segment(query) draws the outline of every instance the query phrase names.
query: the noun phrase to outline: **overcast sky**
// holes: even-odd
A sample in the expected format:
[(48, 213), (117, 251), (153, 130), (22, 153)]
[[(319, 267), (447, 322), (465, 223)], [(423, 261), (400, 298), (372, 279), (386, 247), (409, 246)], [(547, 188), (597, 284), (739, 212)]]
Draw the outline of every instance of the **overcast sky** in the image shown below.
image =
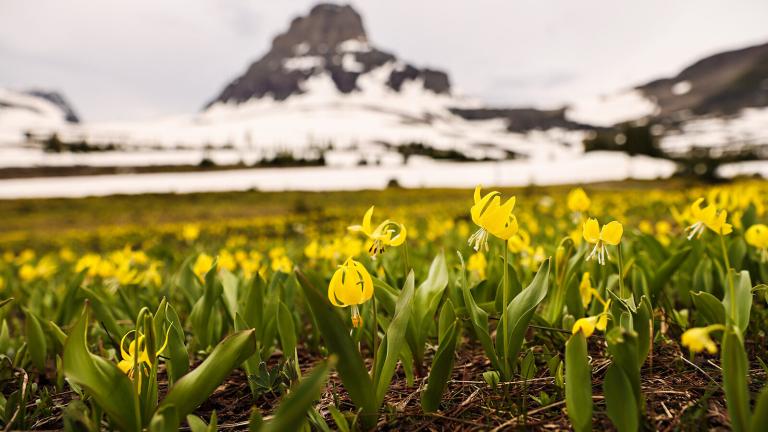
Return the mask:
[[(497, 105), (555, 106), (579, 97), (628, 87), (659, 76), (675, 74), (680, 68), (710, 53), (768, 41), (768, 0), (655, 0), (633, 1), (599, 0), (479, 0), (467, 1), (425, 0), (371, 0), (351, 2), (363, 16), (369, 37), (376, 46), (417, 65), (444, 69), (462, 92)], [(22, 89), (32, 87), (62, 90), (84, 120), (129, 120), (196, 111), (267, 50), (274, 35), (285, 30), (293, 17), (308, 13), (315, 0), (0, 0), (0, 86)]]

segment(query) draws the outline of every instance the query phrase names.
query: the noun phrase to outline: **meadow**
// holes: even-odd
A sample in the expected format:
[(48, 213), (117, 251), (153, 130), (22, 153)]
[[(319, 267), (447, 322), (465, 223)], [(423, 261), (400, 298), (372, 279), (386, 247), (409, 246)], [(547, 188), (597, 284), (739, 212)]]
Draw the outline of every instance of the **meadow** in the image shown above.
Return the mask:
[(101, 198), (0, 201), (0, 426), (8, 430), (134, 431), (217, 430), (287, 431), (308, 430), (679, 430), (703, 429), (762, 430), (768, 419), (766, 345), (768, 286), (768, 183), (751, 179), (709, 186), (672, 180), (589, 185), (585, 187), (440, 189), (312, 193), (236, 193), (123, 196)]

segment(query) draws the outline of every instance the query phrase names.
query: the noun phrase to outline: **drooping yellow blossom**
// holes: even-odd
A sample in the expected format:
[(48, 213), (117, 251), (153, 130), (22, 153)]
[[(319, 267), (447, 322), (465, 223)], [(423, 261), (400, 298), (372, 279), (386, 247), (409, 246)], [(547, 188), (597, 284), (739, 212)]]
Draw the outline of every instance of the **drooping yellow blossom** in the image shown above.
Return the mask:
[(331, 279), (328, 288), (328, 298), (334, 306), (341, 307), (346, 307), (351, 306), (351, 317), (353, 326), (356, 328), (362, 326), (362, 318), (359, 312), (358, 305), (362, 304), (369, 300), (373, 295), (374, 290), (372, 279), (366, 268), (360, 263), (354, 260), (350, 257), (338, 268)]
[(721, 210), (719, 213), (717, 208), (714, 204), (710, 204), (702, 210), (701, 204), (705, 199), (699, 198), (690, 206), (690, 218), (693, 222), (685, 229), (689, 233), (688, 240), (700, 237), (707, 227), (714, 232), (721, 235), (729, 235), (732, 231), (732, 225), (726, 222), (727, 214), (727, 210)]
[(591, 201), (584, 190), (580, 187), (578, 187), (569, 191), (567, 198), (567, 205), (570, 211), (574, 213), (585, 213), (588, 211), (591, 204)]
[(407, 235), (407, 231), (404, 225), (388, 219), (379, 224), (374, 230), (372, 227), (371, 221), (374, 209), (372, 205), (364, 215), (362, 225), (357, 225), (349, 226), (348, 229), (353, 232), (361, 232), (369, 238), (372, 243), (368, 250), (369, 254), (375, 259), (380, 254), (384, 252), (386, 247), (395, 247), (399, 246), (405, 242)]
[(484, 280), (486, 277), (487, 260), (484, 254), (480, 252), (476, 252), (469, 257), (467, 264), (467, 270), (477, 275), (480, 280)]
[(579, 291), (582, 302), (583, 307), (586, 308), (591, 302), (594, 289), (591, 284), (590, 279), (590, 272), (585, 272), (582, 277), (579, 287)]
[(582, 234), (584, 239), (589, 243), (595, 245), (593, 249), (586, 259), (589, 260), (596, 258), (601, 265), (605, 265), (605, 259), (607, 254), (606, 245), (619, 245), (623, 234), (623, 227), (621, 223), (614, 221), (602, 226), (602, 230), (596, 218), (590, 218), (583, 226)]
[(518, 232), (518, 223), (513, 211), (515, 204), (515, 196), (511, 197), (503, 205), (501, 202), (501, 194), (496, 191), (490, 192), (484, 196), (481, 195), (481, 187), (479, 184), (474, 191), (474, 203), (470, 211), (473, 222), (481, 228), (469, 238), (469, 244), (478, 252), (481, 248), (488, 250), (487, 242), (489, 234), (506, 241), (508, 240)]
[(757, 224), (749, 227), (745, 233), (745, 239), (748, 244), (756, 248), (760, 251), (760, 255), (763, 262), (768, 261), (768, 226), (761, 224)]
[[(146, 345), (144, 336), (140, 332), (138, 337), (131, 341), (126, 352), (125, 347), (125, 339), (131, 334), (137, 331), (131, 330), (124, 335), (120, 343), (121, 359), (117, 365), (120, 370), (132, 379), (135, 375), (134, 365), (141, 369), (142, 364), (152, 369), (152, 363)], [(170, 328), (168, 328), (163, 345), (157, 351), (154, 355), (155, 359), (164, 351), (168, 343)], [(139, 380), (141, 380), (141, 374), (138, 373)], [(140, 383), (138, 388), (141, 388)]]
[(682, 345), (688, 348), (692, 352), (697, 353), (706, 350), (709, 354), (713, 354), (717, 353), (717, 347), (713, 340), (709, 336), (710, 332), (718, 330), (723, 330), (726, 328), (721, 324), (714, 324), (706, 327), (697, 327), (686, 330), (681, 337), (681, 341)]
[(572, 328), (572, 333), (575, 334), (581, 330), (584, 334), (588, 338), (593, 334), (596, 329), (602, 332), (606, 330), (608, 318), (608, 311), (610, 307), (610, 299), (604, 305), (603, 312), (598, 315), (578, 319), (574, 324)]
[(209, 254), (201, 253), (196, 259), (192, 269), (195, 274), (202, 281), (204, 280), (206, 273), (210, 270), (213, 265), (213, 259)]

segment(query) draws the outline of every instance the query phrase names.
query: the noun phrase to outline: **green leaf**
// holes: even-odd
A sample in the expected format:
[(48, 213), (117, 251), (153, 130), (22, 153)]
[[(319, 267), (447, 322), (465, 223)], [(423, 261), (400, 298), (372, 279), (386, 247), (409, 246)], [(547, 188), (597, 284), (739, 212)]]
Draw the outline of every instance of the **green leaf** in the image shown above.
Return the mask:
[(238, 296), (239, 291), (238, 289), (240, 280), (239, 278), (226, 269), (221, 269), (222, 298), (230, 319), (233, 321), (235, 316), (239, 311)]
[(376, 418), (378, 408), (375, 398), (375, 388), (366, 369), (361, 356), (351, 338), (347, 327), (324, 296), (320, 293), (303, 273), (297, 270), (296, 275), (305, 295), (305, 299), (316, 318), (319, 328), (329, 352), (337, 355), (339, 359), (336, 369), (353, 403), (362, 410), (365, 418)]
[(421, 405), (424, 412), (431, 412), (436, 411), (439, 407), (442, 395), (448, 383), (454, 364), (456, 347), (460, 328), (456, 320), (446, 331), (443, 336), (433, 360), (431, 369), (429, 375), (426, 389), (421, 396)]
[(748, 385), (748, 361), (741, 337), (736, 329), (729, 326), (724, 333), (722, 342), (721, 365), (723, 372), (723, 386), (732, 429), (737, 432), (749, 432), (750, 418), (750, 395)]
[(204, 420), (198, 416), (194, 415), (187, 415), (186, 419), (189, 426), (191, 432), (207, 432), (212, 430), (215, 431), (215, 429), (210, 429), (208, 424)]
[[(551, 259), (547, 259), (541, 265), (536, 275), (530, 285), (511, 301), (506, 310), (502, 321), (499, 325), (506, 325), (508, 341), (506, 346), (507, 352), (503, 354), (504, 361), (507, 368), (501, 371), (511, 371), (511, 365), (514, 363), (521, 348), (528, 325), (539, 304), (546, 297), (548, 288), (550, 265)], [(501, 333), (497, 331), (497, 346), (499, 346), (499, 340)]]
[(749, 318), (752, 302), (752, 287), (749, 272), (745, 270), (738, 275), (729, 274), (729, 277), (733, 278), (735, 297), (734, 304), (732, 305), (730, 285), (726, 284), (725, 295), (722, 303), (726, 314), (739, 329), (741, 334), (745, 334), (749, 322)]
[(490, 337), (488, 323), (488, 314), (481, 308), (477, 304), (474, 299), (466, 282), (466, 270), (463, 258), (459, 252), (459, 257), (461, 262), (462, 284), (462, 290), (465, 307), (470, 319), (475, 334), (480, 342), (494, 369), (501, 371), (501, 365), (498, 358), (496, 350)]
[(753, 415), (751, 419), (751, 425), (750, 430), (753, 432), (758, 432), (764, 429), (768, 422), (768, 386), (764, 386), (758, 397), (755, 407)]
[(591, 368), (589, 362), (587, 348), (587, 342), (583, 332), (577, 332), (566, 342), (565, 379), (566, 405), (569, 418), (575, 431), (584, 432), (592, 430), (592, 389)]
[(444, 253), (440, 252), (434, 259), (430, 266), (427, 278), (420, 284), (414, 295), (413, 316), (408, 325), (408, 342), (416, 362), (421, 363), (423, 359), (424, 348), (429, 332), (433, 325), (435, 313), (448, 283), (448, 270)]
[(294, 432), (300, 430), (301, 425), (304, 423), (307, 411), (311, 409), (314, 403), (320, 396), (326, 384), (328, 373), (337, 360), (332, 356), (329, 360), (320, 364), (305, 378), (300, 381), (288, 394), (280, 404), (273, 418), (265, 424), (261, 430), (267, 432)]
[(722, 302), (713, 295), (703, 291), (699, 292), (691, 292), (691, 297), (697, 313), (703, 320), (705, 325), (718, 324), (725, 324), (725, 309)]
[(651, 294), (651, 299), (654, 304), (664, 286), (670, 281), (673, 274), (680, 268), (682, 264), (687, 258), (692, 251), (691, 247), (687, 246), (677, 251), (660, 266), (651, 279), (649, 286), (649, 291)]
[(179, 430), (180, 422), (175, 406), (171, 405), (166, 406), (157, 410), (150, 421), (149, 428), (149, 432), (173, 432)]
[(287, 306), (281, 301), (279, 303), (277, 318), (277, 325), (280, 341), (284, 356), (293, 360), (296, 371), (299, 376), (301, 375), (298, 363), (297, 346), (297, 340), (295, 327), (292, 315)]
[(339, 410), (334, 406), (332, 405), (327, 408), (336, 425), (337, 430), (341, 432), (350, 432), (350, 427), (347, 420)]
[(215, 337), (216, 323), (214, 310), (222, 293), (223, 288), (217, 277), (217, 262), (215, 259), (212, 266), (205, 276), (205, 284), (203, 294), (195, 303), (188, 318), (191, 323), (193, 334), (201, 349), (206, 349), (214, 343)]
[[(117, 324), (117, 321), (102, 295), (88, 288), (81, 287), (81, 290), (89, 301), (94, 314), (99, 323), (106, 329), (110, 336), (117, 343), (125, 332), (122, 327)], [(119, 350), (118, 346), (114, 347)]]
[(73, 328), (67, 340), (64, 350), (63, 365), (64, 373), (69, 381), (85, 389), (95, 402), (122, 431), (141, 431), (141, 423), (138, 396), (131, 381), (117, 366), (103, 358), (92, 354), (88, 351), (86, 338), (88, 327), (89, 306), (87, 302), (82, 315)]
[(643, 365), (650, 352), (652, 343), (653, 313), (649, 298), (643, 295), (640, 300), (640, 304), (637, 310), (637, 315), (633, 321), (634, 329), (638, 335), (638, 364)]
[(166, 359), (166, 368), (169, 380), (169, 386), (171, 387), (183, 376), (189, 371), (189, 354), (185, 342), (185, 337), (181, 322), (174, 308), (168, 303), (165, 307), (165, 317), (167, 325), (172, 326), (168, 335), (168, 345), (163, 354)]
[(25, 323), (25, 335), (29, 353), (33, 364), (41, 374), (45, 372), (47, 351), (47, 341), (41, 324), (37, 316), (26, 308), (23, 308), (26, 316)]
[(395, 313), (388, 327), (377, 354), (377, 370), (374, 376), (374, 384), (376, 389), (375, 396), (376, 406), (379, 407), (383, 401), (395, 370), (399, 356), (404, 346), (408, 324), (412, 313), (414, 293), (414, 274), (412, 270), (408, 275), (396, 305)]
[(442, 342), (443, 336), (456, 321), (457, 317), (453, 304), (448, 298), (441, 309), (438, 320), (438, 343)]
[[(260, 390), (255, 379), (261, 360), (258, 349), (251, 357), (250, 357), (244, 361), (243, 366), (245, 370), (247, 379), (252, 394), (255, 398), (260, 395)], [(250, 329), (250, 327), (238, 312), (235, 317), (234, 327), (237, 332)]]
[(615, 364), (611, 364), (607, 370), (603, 385), (608, 416), (620, 432), (634, 432), (638, 430), (639, 415), (636, 401), (634, 399), (632, 386), (629, 380), (620, 367)]
[(641, 392), (640, 381), (639, 345), (638, 334), (633, 330), (618, 326), (614, 326), (606, 335), (606, 339), (608, 346), (608, 350), (613, 358), (613, 363), (618, 366), (626, 377), (637, 405), (637, 412), (641, 412), (644, 404)]
[(233, 370), (242, 363), (256, 351), (257, 345), (253, 329), (232, 334), (220, 342), (206, 359), (196, 368), (176, 382), (159, 406), (175, 405), (179, 416), (185, 416), (190, 413), (209, 397), (209, 396)]

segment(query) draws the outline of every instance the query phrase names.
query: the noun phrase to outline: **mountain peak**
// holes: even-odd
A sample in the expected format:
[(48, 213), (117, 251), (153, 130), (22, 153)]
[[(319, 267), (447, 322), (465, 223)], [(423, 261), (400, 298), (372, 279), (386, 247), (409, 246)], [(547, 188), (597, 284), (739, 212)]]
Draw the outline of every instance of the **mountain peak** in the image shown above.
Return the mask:
[(298, 53), (304, 55), (324, 55), (348, 41), (357, 41), (364, 45), (368, 42), (361, 16), (349, 5), (320, 4), (311, 9), (309, 15), (295, 18), (286, 32), (274, 37), (270, 54), (274, 55), (289, 56)]
[[(310, 78), (330, 79), (340, 95), (361, 91), (358, 80), (362, 76), (374, 75), (378, 85), (399, 93), (407, 82), (414, 83), (425, 91), (437, 94), (450, 94), (450, 82), (447, 74), (441, 71), (419, 68), (399, 60), (395, 55), (378, 49), (372, 46), (365, 31), (361, 16), (350, 5), (319, 4), (311, 9), (308, 15), (293, 19), (287, 31), (275, 37), (270, 50), (260, 59), (249, 66), (245, 73), (233, 81), (212, 101), (206, 107), (219, 103), (241, 103), (252, 99), (269, 98), (279, 101), (311, 91), (306, 84)], [(368, 74), (377, 69), (387, 73)]]

